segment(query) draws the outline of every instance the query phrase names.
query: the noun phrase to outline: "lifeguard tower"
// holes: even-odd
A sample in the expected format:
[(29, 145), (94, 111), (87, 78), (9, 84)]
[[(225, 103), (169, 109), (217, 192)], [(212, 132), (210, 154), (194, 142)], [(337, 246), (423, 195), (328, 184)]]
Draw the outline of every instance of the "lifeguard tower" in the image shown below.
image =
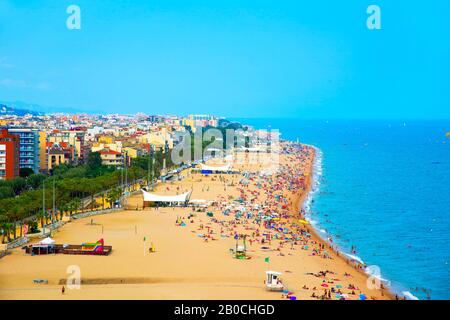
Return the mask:
[[(249, 259), (246, 254), (246, 236), (244, 235), (236, 235), (235, 238), (236, 240), (236, 244), (235, 249), (236, 250), (232, 251), (236, 259)], [(239, 245), (239, 239), (242, 239), (242, 245)]]
[(278, 277), (282, 275), (282, 273), (274, 271), (266, 271), (266, 279), (265, 281), (266, 289), (270, 291), (282, 291), (284, 288), (284, 286)]
[(235, 258), (238, 259), (246, 259), (246, 250), (245, 246), (237, 245), (236, 247), (235, 254)]

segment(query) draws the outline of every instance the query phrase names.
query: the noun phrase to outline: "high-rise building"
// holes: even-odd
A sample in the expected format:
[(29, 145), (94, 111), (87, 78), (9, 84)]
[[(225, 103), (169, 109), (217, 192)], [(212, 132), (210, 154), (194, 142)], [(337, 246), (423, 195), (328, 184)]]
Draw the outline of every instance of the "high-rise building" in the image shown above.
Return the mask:
[(40, 171), (43, 172), (47, 170), (47, 146), (46, 148), (47, 142), (47, 136), (46, 131), (43, 131), (43, 130), (39, 132), (39, 157), (40, 167)]
[(0, 132), (0, 180), (7, 179), (11, 179), (19, 176), (19, 156), (20, 140), (19, 136), (9, 133), (7, 129), (2, 129)]
[(28, 168), (33, 169), (34, 173), (38, 173), (40, 168), (39, 159), (40, 152), (39, 151), (39, 131), (35, 129), (27, 128), (10, 128), (8, 131), (12, 134), (18, 135), (20, 137), (19, 144), (20, 142), (19, 159), (19, 169)]

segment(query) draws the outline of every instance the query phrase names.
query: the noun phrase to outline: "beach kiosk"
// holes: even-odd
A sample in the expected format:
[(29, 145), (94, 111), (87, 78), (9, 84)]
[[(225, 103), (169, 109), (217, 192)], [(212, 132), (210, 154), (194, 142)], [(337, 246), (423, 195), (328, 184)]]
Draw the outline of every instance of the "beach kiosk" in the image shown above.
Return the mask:
[(231, 170), (231, 166), (232, 165), (228, 164), (221, 166), (211, 166), (204, 164), (200, 164), (201, 168), (200, 169), (200, 173), (205, 174), (229, 174), (234, 172)]
[(51, 239), (49, 236), (38, 243), (30, 246), (24, 247), (26, 253), (34, 255), (48, 254), (52, 254), (56, 253), (55, 240)]
[(265, 281), (266, 289), (270, 291), (281, 291), (285, 288), (284, 287), (282, 283), (279, 278), (282, 274), (282, 273), (274, 271), (266, 271), (266, 279)]
[(163, 206), (180, 206), (187, 207), (191, 193), (191, 191), (182, 194), (176, 195), (172, 195), (168, 196), (153, 194), (141, 189), (143, 196), (143, 207), (150, 207), (154, 206), (158, 207)]

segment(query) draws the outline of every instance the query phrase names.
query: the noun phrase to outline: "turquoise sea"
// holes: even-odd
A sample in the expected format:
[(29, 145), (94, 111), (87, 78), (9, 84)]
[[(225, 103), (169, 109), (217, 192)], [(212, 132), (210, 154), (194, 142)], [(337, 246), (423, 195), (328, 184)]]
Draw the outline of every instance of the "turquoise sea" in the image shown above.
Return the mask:
[[(316, 164), (316, 189), (309, 207), (309, 217), (324, 238), (330, 237), (342, 250), (359, 258), (369, 265), (378, 267), (381, 272), (380, 278), (387, 280), (395, 291), (412, 299), (450, 299), (450, 138), (446, 138), (446, 132), (450, 132), (450, 121), (356, 121), (335, 120), (331, 121), (280, 119), (234, 119), (261, 129), (279, 129), (283, 138), (313, 145), (320, 149), (320, 156)], [(352, 253), (352, 245), (357, 250)]]

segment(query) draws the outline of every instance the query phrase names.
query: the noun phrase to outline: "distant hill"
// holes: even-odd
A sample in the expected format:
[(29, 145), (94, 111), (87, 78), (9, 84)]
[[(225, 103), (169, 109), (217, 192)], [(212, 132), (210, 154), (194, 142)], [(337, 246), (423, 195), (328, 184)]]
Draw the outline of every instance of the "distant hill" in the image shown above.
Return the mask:
[(0, 101), (0, 114), (12, 114), (21, 115), (30, 114), (37, 115), (41, 114), (60, 113), (72, 113), (70, 114), (79, 113), (102, 114), (102, 111), (85, 109), (80, 108), (52, 107), (18, 101), (10, 102), (12, 101)]
[(0, 115), (6, 115), (4, 114), (23, 116), (27, 114), (38, 115), (41, 113), (25, 109), (18, 108), (2, 103), (0, 103)]
[(223, 128), (236, 130), (241, 129), (243, 128), (242, 124), (238, 122), (234, 121), (233, 122), (229, 120), (225, 119), (219, 119), (218, 124), (219, 127)]

